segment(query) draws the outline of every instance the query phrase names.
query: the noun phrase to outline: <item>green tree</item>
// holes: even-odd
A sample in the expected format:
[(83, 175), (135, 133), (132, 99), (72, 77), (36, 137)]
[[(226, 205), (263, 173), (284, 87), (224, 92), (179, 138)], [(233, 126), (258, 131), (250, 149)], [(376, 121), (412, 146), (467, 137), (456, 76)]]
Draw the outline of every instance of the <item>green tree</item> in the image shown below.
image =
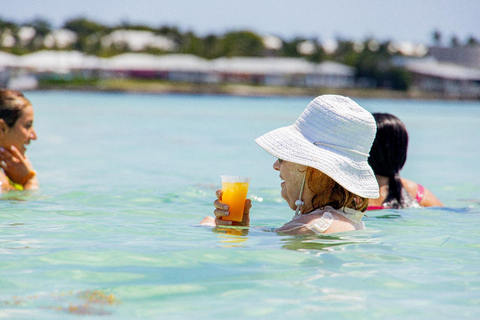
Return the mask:
[[(400, 70), (391, 66), (390, 61), (392, 54), (388, 51), (389, 41), (377, 44), (371, 37), (363, 42), (363, 50), (355, 50), (355, 46), (353, 42), (344, 40), (337, 40), (338, 44), (338, 48), (332, 56), (335, 61), (349, 65), (356, 68), (356, 77), (357, 81), (366, 83), (370, 86), (378, 87), (391, 88), (399, 90), (406, 90), (409, 85), (408, 75), (401, 73)], [(373, 41), (377, 45), (369, 46)]]
[(455, 35), (454, 34), (451, 38), (450, 43), (452, 48), (453, 47), (458, 47), (460, 46), (460, 42), (457, 36)]
[(3, 30), (8, 28), (9, 29), (13, 29), (17, 28), (17, 26), (14, 22), (6, 20), (5, 20), (0, 17), (0, 31), (4, 31)]
[(33, 27), (34, 28), (36, 33), (34, 37), (30, 43), (28, 44), (26, 49), (30, 51), (34, 51), (40, 49), (44, 47), (44, 41), (46, 36), (52, 31), (52, 27), (49, 21), (40, 18), (36, 18), (30, 22), (26, 23), (25, 26)]
[(297, 50), (299, 44), (307, 40), (308, 39), (297, 37), (290, 41), (283, 41), (283, 45), (280, 51), (280, 55), (284, 57), (299, 57), (303, 56)]
[(187, 32), (183, 37), (181, 41), (181, 46), (180, 51), (181, 53), (192, 54), (200, 56), (203, 56), (204, 47), (204, 43), (201, 38), (197, 37), (193, 32)]
[(175, 27), (163, 26), (155, 30), (155, 33), (166, 37), (174, 41), (179, 49), (182, 45), (182, 42), (184, 37), (180, 31)]
[(315, 63), (319, 63), (326, 59), (326, 54), (322, 47), (317, 44), (316, 44), (314, 53), (310, 55), (309, 55), (305, 58), (310, 61)]
[(442, 39), (442, 35), (440, 31), (439, 30), (435, 30), (432, 35), (433, 40), (434, 44), (434, 45), (439, 46), (441, 46)]
[(151, 27), (146, 25), (138, 24), (133, 24), (123, 21), (125, 22), (122, 22), (117, 26), (114, 27), (114, 29), (124, 29), (128, 30), (145, 31), (154, 31), (156, 30)]
[(406, 69), (397, 67), (391, 67), (385, 72), (384, 79), (384, 86), (396, 90), (407, 91), (411, 84), (411, 78), (410, 74)]
[(352, 41), (341, 39), (336, 39), (337, 43), (337, 49), (333, 53), (328, 56), (329, 59), (352, 66), (356, 65), (356, 62), (359, 57), (359, 53), (353, 49), (354, 44)]
[(250, 31), (233, 31), (235, 32), (230, 32), (224, 35), (219, 44), (220, 48), (221, 55), (229, 57), (238, 56), (262, 56), (264, 51), (264, 47), (263, 42), (261, 37)]
[(37, 18), (30, 22), (25, 24), (26, 26), (30, 26), (34, 28), (36, 31), (37, 35), (42, 37), (44, 38), (52, 31), (52, 27), (49, 21), (39, 18)]
[(480, 43), (475, 37), (471, 35), (468, 39), (466, 44), (468, 45), (466, 46), (476, 46), (480, 45)]
[(208, 59), (212, 59), (217, 58), (221, 56), (220, 49), (220, 39), (215, 35), (211, 34), (206, 36), (203, 40), (203, 51), (201, 55), (202, 56)]
[(99, 32), (105, 32), (109, 30), (109, 28), (103, 25), (87, 19), (85, 18), (75, 18), (77, 19), (72, 19), (65, 22), (63, 28), (68, 29), (72, 31), (77, 33), (78, 35), (87, 36), (94, 33)]
[[(74, 49), (87, 53), (94, 54), (101, 54), (98, 51), (100, 46), (95, 41), (101, 41), (102, 36), (106, 34), (109, 30), (111, 29), (103, 25), (89, 20), (85, 18), (78, 18), (66, 21), (63, 28), (73, 31), (77, 34), (77, 42), (73, 45)], [(95, 38), (90, 36), (95, 35)]]
[[(5, 32), (11, 32), (13, 37), (15, 38), (16, 43), (18, 43), (18, 37), (17, 35), (18, 27), (14, 22), (6, 20), (4, 20), (0, 18), (0, 36)], [(4, 51), (18, 54), (18, 47), (16, 46), (12, 48), (3, 48), (2, 39), (3, 41), (2, 37), (0, 37), (0, 46)]]

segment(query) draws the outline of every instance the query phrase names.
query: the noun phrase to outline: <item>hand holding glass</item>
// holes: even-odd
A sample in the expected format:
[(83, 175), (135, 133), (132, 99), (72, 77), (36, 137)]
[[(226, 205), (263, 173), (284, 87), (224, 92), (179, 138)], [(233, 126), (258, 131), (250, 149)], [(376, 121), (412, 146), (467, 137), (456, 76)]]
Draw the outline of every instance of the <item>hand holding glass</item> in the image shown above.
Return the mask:
[(222, 202), (227, 204), (229, 207), (229, 215), (221, 218), (223, 220), (241, 222), (243, 218), (244, 207), (249, 185), (250, 178), (235, 176), (230, 176), (222, 175), (222, 189), (223, 193), (222, 198)]

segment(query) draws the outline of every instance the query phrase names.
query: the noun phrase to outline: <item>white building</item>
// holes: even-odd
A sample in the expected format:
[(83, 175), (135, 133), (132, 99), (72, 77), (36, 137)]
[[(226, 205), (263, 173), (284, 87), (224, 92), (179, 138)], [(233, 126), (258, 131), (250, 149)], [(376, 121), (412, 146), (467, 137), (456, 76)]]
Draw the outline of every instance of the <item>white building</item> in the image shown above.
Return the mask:
[(0, 43), (1, 47), (10, 48), (16, 45), (16, 40), (14, 36), (12, 31), (9, 29), (4, 29), (2, 33), (0, 33)]
[(0, 57), (0, 69), (4, 65), (43, 77), (53, 74), (71, 75), (71, 74), (87, 76), (91, 75), (108, 77), (164, 79), (168, 81), (202, 83), (239, 83), (275, 86), (324, 87), (336, 88), (354, 86), (354, 68), (333, 62), (313, 63), (299, 58), (255, 57), (220, 58), (213, 60), (208, 60), (194, 55), (182, 54), (156, 55), (141, 53), (127, 53), (108, 58), (102, 59), (75, 51), (51, 51), (45, 50), (18, 57), (6, 54)]
[(156, 55), (141, 53), (125, 53), (109, 58), (102, 58), (101, 68), (109, 74), (116, 75), (124, 77), (135, 76), (150, 78), (154, 77), (158, 77), (157, 72), (157, 57)]
[(212, 66), (212, 62), (194, 55), (182, 54), (174, 54), (170, 55), (159, 56), (158, 64), (159, 63), (158, 67), (168, 72), (168, 80), (172, 81), (181, 82), (208, 83), (215, 82), (215, 77), (211, 72)]
[(238, 58), (220, 58), (213, 61), (213, 65), (214, 71), (219, 79), (224, 82), (240, 82), (266, 85), (287, 86), (318, 87), (350, 87), (354, 86), (354, 79), (355, 69), (335, 62), (324, 62), (320, 64), (316, 64), (299, 58), (278, 58), (274, 57), (260, 58), (236, 57)]
[(207, 60), (193, 55), (181, 54), (161, 55), (161, 56), (149, 54), (137, 53), (126, 53), (115, 56), (111, 58), (102, 59), (102, 69), (111, 75), (126, 77), (151, 78), (162, 79), (171, 81), (188, 82), (211, 82), (210, 77), (211, 63)]
[(20, 57), (15, 55), (3, 52), (0, 51), (0, 87), (3, 87), (15, 90), (28, 90), (37, 88), (38, 84), (36, 77), (30, 74), (26, 70), (18, 69)]
[(49, 73), (67, 74), (76, 71), (90, 71), (99, 69), (101, 65), (99, 57), (89, 56), (77, 51), (53, 51), (45, 50), (36, 52), (19, 57), (17, 67), (26, 70), (37, 73)]
[(18, 62), (18, 56), (6, 52), (0, 51), (0, 71), (8, 69), (16, 66)]
[(437, 60), (443, 62), (447, 62), (465, 66), (473, 68), (480, 69), (480, 44), (475, 46), (451, 47), (434, 47), (430, 48), (429, 53), (432, 56)]
[(130, 50), (135, 51), (141, 51), (150, 48), (160, 49), (168, 52), (176, 50), (176, 46), (175, 42), (168, 38), (154, 33), (150, 31), (122, 30), (116, 30), (108, 35), (103, 37), (101, 41), (103, 47), (115, 46), (119, 47), (124, 46)]
[(405, 63), (405, 67), (412, 75), (413, 87), (421, 90), (441, 93), (450, 98), (480, 98), (480, 69), (475, 69), (451, 63), (439, 62), (434, 59), (412, 61)]
[(47, 35), (44, 40), (44, 45), (48, 48), (58, 48), (63, 49), (69, 46), (77, 41), (77, 34), (74, 32), (70, 30), (66, 29), (57, 29), (59, 30), (54, 30)]
[(305, 60), (292, 58), (279, 58), (269, 57), (267, 58), (237, 57), (231, 58), (218, 58), (213, 61), (213, 70), (219, 82), (248, 83), (268, 85), (278, 85), (285, 86), (292, 85), (305, 86), (305, 76), (309, 71), (313, 69), (313, 65)]
[(331, 61), (326, 61), (321, 63), (315, 67), (315, 72), (307, 75), (306, 84), (309, 87), (317, 87), (338, 88), (342, 87), (346, 88), (355, 86), (355, 68), (335, 62)]

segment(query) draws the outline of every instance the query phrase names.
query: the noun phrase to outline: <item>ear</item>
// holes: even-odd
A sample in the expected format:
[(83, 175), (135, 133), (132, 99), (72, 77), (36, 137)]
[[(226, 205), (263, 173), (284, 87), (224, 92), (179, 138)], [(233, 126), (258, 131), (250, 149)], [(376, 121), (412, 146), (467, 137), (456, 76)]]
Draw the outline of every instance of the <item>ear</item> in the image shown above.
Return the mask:
[(0, 119), (0, 137), (3, 138), (8, 131), (9, 127), (8, 126), (4, 120), (5, 119)]

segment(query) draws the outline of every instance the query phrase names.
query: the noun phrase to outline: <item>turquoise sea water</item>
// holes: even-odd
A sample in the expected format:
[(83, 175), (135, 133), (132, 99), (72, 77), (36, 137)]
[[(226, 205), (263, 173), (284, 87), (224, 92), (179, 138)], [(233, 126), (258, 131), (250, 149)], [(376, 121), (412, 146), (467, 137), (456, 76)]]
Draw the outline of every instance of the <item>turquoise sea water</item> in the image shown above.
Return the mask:
[[(0, 208), (0, 319), (321, 319), (479, 319), (480, 312), (480, 103), (357, 99), (369, 111), (394, 113), (406, 123), (411, 139), (408, 159), (402, 175), (425, 185), (443, 201), (447, 207), (370, 212), (365, 219), (366, 231), (323, 236), (282, 236), (264, 229), (280, 226), (294, 215), (280, 197), (280, 181), (272, 166), (274, 159), (254, 143), (256, 137), (272, 129), (292, 124), (312, 98), (248, 98), (221, 96), (192, 96), (73, 92), (27, 92), (27, 96), (35, 106), (38, 139), (26, 151), (38, 172), (41, 188), (38, 192), (13, 192), (1, 195)], [(249, 195), (253, 202), (251, 217), (253, 226), (248, 230), (215, 230), (196, 225), (204, 216), (213, 214), (214, 189), (220, 188), (220, 174), (248, 175), (251, 179)]]

